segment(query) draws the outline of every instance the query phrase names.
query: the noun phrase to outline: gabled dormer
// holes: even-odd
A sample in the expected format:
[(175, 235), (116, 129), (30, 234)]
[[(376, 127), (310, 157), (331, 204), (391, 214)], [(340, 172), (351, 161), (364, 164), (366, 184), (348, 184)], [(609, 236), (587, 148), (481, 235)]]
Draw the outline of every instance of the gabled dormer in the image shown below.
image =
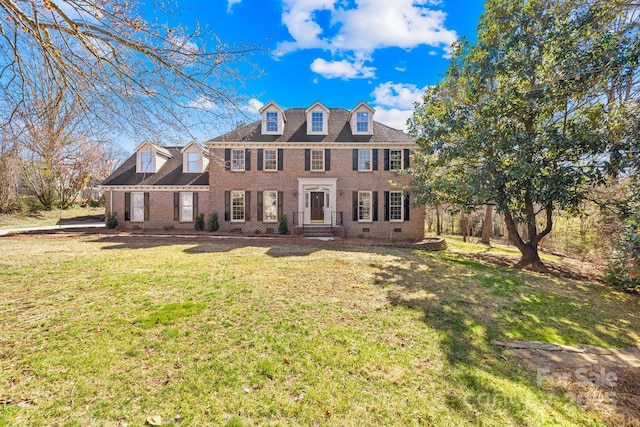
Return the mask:
[(165, 164), (168, 159), (172, 157), (168, 150), (156, 144), (145, 142), (135, 148), (136, 156), (136, 173), (157, 173), (160, 168)]
[(284, 126), (286, 122), (286, 118), (283, 109), (273, 101), (271, 101), (263, 106), (259, 111), (262, 117), (262, 135), (282, 135), (284, 130)]
[(209, 161), (208, 150), (195, 142), (191, 142), (182, 149), (181, 152), (183, 156), (183, 173), (202, 173), (206, 170)]
[(354, 135), (373, 135), (373, 116), (376, 111), (363, 101), (354, 107), (349, 114), (349, 120), (353, 136)]
[(307, 126), (307, 135), (328, 135), (328, 123), (330, 110), (319, 102), (316, 102), (305, 111)]

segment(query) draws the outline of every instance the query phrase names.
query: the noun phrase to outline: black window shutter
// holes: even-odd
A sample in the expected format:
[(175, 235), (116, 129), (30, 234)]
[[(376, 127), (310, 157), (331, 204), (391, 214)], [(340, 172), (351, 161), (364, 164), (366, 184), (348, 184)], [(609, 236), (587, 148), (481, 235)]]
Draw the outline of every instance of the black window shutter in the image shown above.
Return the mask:
[(311, 156), (310, 149), (305, 149), (305, 171), (309, 171), (310, 169), (310, 164)]
[(245, 191), (245, 221), (250, 221), (251, 219), (250, 213), (251, 207), (251, 192), (249, 191)]
[(284, 192), (280, 190), (277, 194), (277, 216), (278, 222), (283, 216), (283, 210)]
[(352, 217), (353, 221), (358, 221), (358, 193), (357, 191), (353, 191), (352, 196), (352, 201), (353, 205), (352, 208), (353, 212), (352, 213)]
[(150, 194), (146, 191), (144, 194), (144, 221), (148, 221), (150, 217)]
[(277, 152), (277, 158), (278, 166), (278, 170), (281, 171), (283, 170), (283, 149), (278, 149)]
[(325, 163), (324, 167), (325, 166), (324, 170), (326, 171), (330, 171), (331, 167), (331, 150), (329, 149), (325, 149), (324, 151)]
[(263, 149), (258, 149), (257, 152), (257, 169), (258, 171), (262, 171), (263, 169)]
[(199, 196), (197, 192), (194, 192), (192, 198), (193, 196), (193, 219), (195, 219), (195, 216), (198, 214), (199, 210)]
[(353, 149), (352, 154), (352, 170), (357, 171), (358, 169), (358, 149)]
[(262, 220), (263, 222), (263, 192), (258, 190), (257, 195), (257, 221), (261, 222)]
[(410, 217), (410, 198), (408, 194), (406, 194), (404, 198), (404, 219), (405, 221), (409, 221)]
[(124, 195), (124, 220), (126, 221), (130, 221), (130, 192), (125, 192)]
[(230, 213), (231, 195), (230, 191), (225, 191), (225, 209), (224, 220), (226, 221), (230, 221)]
[(389, 221), (390, 216), (389, 214), (390, 192), (385, 190), (384, 195), (384, 221)]
[(378, 149), (373, 149), (372, 152), (372, 170), (374, 170), (374, 171), (378, 170)]
[(225, 170), (230, 170), (231, 156), (231, 149), (226, 148), (225, 151), (224, 155), (225, 157)]
[(174, 221), (179, 221), (179, 201), (180, 193), (178, 192), (174, 192), (173, 199), (174, 217)]
[(404, 169), (409, 169), (410, 165), (410, 151), (409, 149), (405, 149), (404, 152)]
[(245, 149), (245, 169), (246, 171), (250, 171), (251, 169), (251, 154), (250, 149)]
[(372, 194), (372, 208), (373, 212), (372, 219), (374, 221), (378, 221), (378, 191), (373, 191)]
[(384, 149), (384, 170), (386, 171), (390, 170), (390, 150), (388, 149)]

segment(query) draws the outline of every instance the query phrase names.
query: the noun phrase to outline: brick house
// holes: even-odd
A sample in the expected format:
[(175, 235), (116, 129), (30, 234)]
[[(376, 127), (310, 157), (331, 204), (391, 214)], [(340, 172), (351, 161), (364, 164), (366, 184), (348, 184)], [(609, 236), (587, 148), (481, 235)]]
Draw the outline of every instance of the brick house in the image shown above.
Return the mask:
[[(208, 155), (208, 173), (203, 169), (197, 179), (187, 182), (184, 172), (173, 176), (182, 180), (170, 183), (165, 168), (180, 169), (177, 162), (186, 157), (177, 155), (182, 149), (148, 145), (156, 153), (159, 178), (149, 177), (137, 183), (131, 176), (143, 173), (132, 169), (141, 162), (141, 147), (122, 167), (128, 171), (128, 179), (117, 180), (120, 168), (103, 185), (106, 195), (107, 211), (123, 212), (132, 224), (136, 223), (131, 212), (133, 193), (147, 210), (147, 219), (142, 222), (149, 227), (168, 226), (189, 227), (189, 215), (182, 198), (192, 194), (197, 195), (191, 205), (192, 212), (218, 212), (221, 232), (264, 233), (277, 233), (279, 220), (286, 214), (290, 230), (295, 234), (377, 238), (381, 239), (420, 240), (424, 235), (424, 208), (414, 206), (411, 197), (402, 190), (412, 181), (410, 175), (401, 173), (410, 167), (410, 154), (417, 144), (407, 135), (373, 120), (374, 110), (364, 102), (351, 109), (327, 108), (318, 101), (308, 108), (293, 108), (284, 110), (272, 101), (260, 110), (261, 120), (239, 128), (206, 142), (206, 148), (200, 147), (203, 159)], [(167, 150), (172, 157), (163, 165), (159, 163), (167, 156), (161, 150)], [(125, 181), (134, 183), (137, 187), (128, 191)], [(209, 186), (202, 186), (206, 175)]]

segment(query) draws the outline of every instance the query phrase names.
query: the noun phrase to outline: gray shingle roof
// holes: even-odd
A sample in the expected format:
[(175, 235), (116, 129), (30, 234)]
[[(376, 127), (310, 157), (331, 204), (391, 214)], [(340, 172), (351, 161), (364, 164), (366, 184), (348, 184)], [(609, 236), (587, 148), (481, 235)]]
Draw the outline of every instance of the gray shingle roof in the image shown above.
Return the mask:
[(136, 163), (137, 155), (135, 153), (130, 157), (105, 180), (101, 185), (108, 186), (135, 186), (139, 185), (144, 186), (192, 186), (209, 185), (209, 175), (208, 171), (201, 173), (183, 173), (183, 156), (181, 152), (182, 147), (162, 147), (169, 152), (171, 156), (157, 173), (136, 173)]
[(330, 143), (352, 143), (356, 142), (369, 143), (412, 143), (415, 141), (410, 136), (401, 131), (374, 121), (373, 126), (373, 135), (353, 135), (349, 122), (349, 111), (341, 108), (331, 108), (329, 116), (328, 135), (307, 135), (307, 122), (304, 108), (293, 108), (285, 110), (286, 121), (283, 135), (261, 135), (261, 119), (210, 140), (209, 142), (258, 142), (319, 143), (323, 142)]

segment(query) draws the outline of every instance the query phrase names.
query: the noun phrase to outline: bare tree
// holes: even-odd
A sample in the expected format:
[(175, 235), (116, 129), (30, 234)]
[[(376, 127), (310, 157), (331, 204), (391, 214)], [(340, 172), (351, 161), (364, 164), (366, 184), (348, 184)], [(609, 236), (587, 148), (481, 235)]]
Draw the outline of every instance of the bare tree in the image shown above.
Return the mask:
[[(225, 44), (208, 29), (195, 24), (191, 27), (166, 24), (178, 20), (180, 7), (163, 2), (151, 5), (123, 0), (0, 0), (0, 101), (0, 124), (6, 127), (26, 101), (24, 93), (30, 70), (35, 66), (58, 91), (64, 90), (73, 94), (87, 123), (117, 128), (134, 137), (143, 130), (147, 133), (166, 136), (169, 129), (180, 127), (183, 134), (195, 123), (216, 123), (223, 118), (232, 118), (240, 101), (234, 88), (255, 71), (246, 61), (256, 47)], [(152, 9), (156, 16), (145, 17)], [(84, 94), (79, 97), (78, 88), (83, 88)]]
[(66, 85), (50, 81), (44, 73), (39, 73), (37, 69), (32, 69), (24, 81), (22, 96), (22, 101), (15, 109), (13, 120), (6, 127), (8, 138), (12, 139), (19, 155), (18, 161), (25, 186), (36, 196), (45, 210), (58, 206), (64, 208), (73, 203), (91, 179), (103, 177), (105, 162), (113, 161), (112, 154), (117, 154), (117, 150), (110, 148), (109, 140), (104, 138), (98, 127), (93, 127), (87, 124), (86, 116), (82, 114), (84, 107), (82, 100), (90, 88), (76, 87), (71, 92)]

